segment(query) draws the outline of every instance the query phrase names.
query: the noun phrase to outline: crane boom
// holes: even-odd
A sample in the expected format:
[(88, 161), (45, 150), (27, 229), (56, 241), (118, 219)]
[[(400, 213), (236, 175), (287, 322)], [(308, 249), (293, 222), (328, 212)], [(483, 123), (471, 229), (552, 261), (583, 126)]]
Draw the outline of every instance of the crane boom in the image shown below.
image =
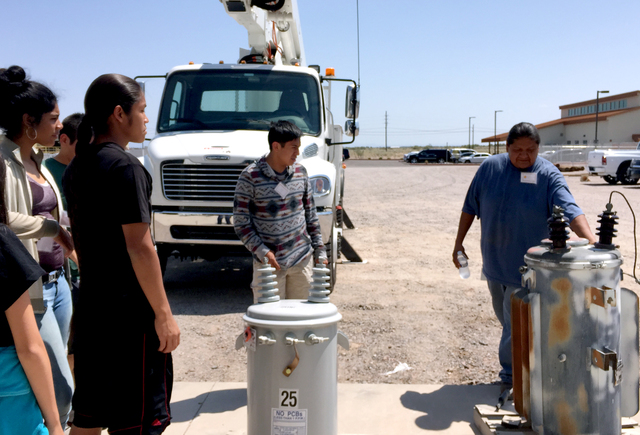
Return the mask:
[(263, 58), (272, 64), (294, 65), (307, 66), (305, 56), (298, 11), (297, 0), (220, 0), (228, 14), (241, 25), (247, 29), (250, 51), (240, 49), (240, 58), (251, 57), (246, 55), (263, 56), (258, 62), (262, 63)]

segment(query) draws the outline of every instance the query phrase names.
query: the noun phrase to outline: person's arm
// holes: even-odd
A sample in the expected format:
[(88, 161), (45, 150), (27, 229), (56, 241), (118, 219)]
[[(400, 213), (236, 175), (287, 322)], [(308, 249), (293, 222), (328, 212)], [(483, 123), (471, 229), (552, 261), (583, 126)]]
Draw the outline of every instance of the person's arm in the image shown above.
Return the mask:
[(575, 217), (570, 223), (570, 227), (573, 232), (580, 237), (588, 240), (591, 245), (597, 242), (597, 239), (591, 230), (587, 220), (584, 214), (582, 214)]
[(128, 253), (136, 276), (141, 287), (155, 314), (155, 327), (160, 343), (159, 351), (168, 353), (176, 349), (180, 341), (180, 330), (172, 314), (163, 284), (159, 260), (153, 244), (148, 223), (131, 223), (122, 226)]
[(465, 212), (461, 212), (457, 235), (452, 256), (454, 265), (458, 268), (461, 267), (457, 259), (457, 252), (461, 251), (468, 259), (468, 257), (465, 250), (463, 244), (465, 237), (473, 223), (475, 216), (471, 214)]
[(328, 260), (326, 252), (326, 248), (323, 243), (322, 234), (313, 196), (310, 180), (307, 177), (306, 188), (303, 197), (303, 206), (305, 210), (305, 217), (307, 233), (309, 234), (314, 252), (314, 262), (321, 262), (324, 264), (328, 264)]
[(38, 329), (27, 291), (10, 307), (5, 312), (14, 341), (18, 357), (33, 391), (44, 418), (46, 427), (52, 435), (63, 435), (56, 402), (53, 383), (52, 371), (48, 355)]
[(264, 244), (260, 236), (253, 225), (251, 213), (249, 207), (250, 202), (254, 200), (254, 190), (252, 180), (248, 172), (243, 172), (239, 178), (236, 188), (234, 198), (233, 218), (234, 230), (236, 234), (246, 248), (258, 258), (262, 259), (267, 257), (271, 266), (280, 271), (280, 267), (275, 258), (275, 254)]
[(65, 257), (69, 257), (74, 249), (73, 242), (70, 234), (53, 219), (47, 219), (42, 216), (32, 216), (10, 211), (8, 213), (8, 225), (13, 232), (21, 239), (30, 239), (32, 238), (39, 239), (43, 237), (50, 237), (64, 249)]

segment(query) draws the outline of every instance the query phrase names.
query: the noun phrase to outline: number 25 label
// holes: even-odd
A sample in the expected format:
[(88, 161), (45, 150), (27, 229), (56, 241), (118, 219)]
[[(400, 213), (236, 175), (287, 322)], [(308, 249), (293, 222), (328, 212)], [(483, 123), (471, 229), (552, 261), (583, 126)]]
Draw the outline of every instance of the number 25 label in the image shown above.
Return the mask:
[(282, 408), (298, 408), (299, 390), (295, 390), (279, 389), (279, 406)]

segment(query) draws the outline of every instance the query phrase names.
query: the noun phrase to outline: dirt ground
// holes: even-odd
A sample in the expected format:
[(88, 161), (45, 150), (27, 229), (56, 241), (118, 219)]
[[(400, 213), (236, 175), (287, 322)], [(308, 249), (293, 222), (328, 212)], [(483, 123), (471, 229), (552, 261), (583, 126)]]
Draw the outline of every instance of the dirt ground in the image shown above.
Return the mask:
[[(480, 279), (481, 259), (479, 246), (480, 226), (476, 220), (467, 237), (465, 247), (470, 259), (471, 278), (462, 281), (452, 263), (451, 256), (464, 195), (477, 169), (477, 165), (411, 165), (396, 161), (348, 161), (344, 206), (357, 229), (345, 231), (345, 237), (367, 263), (338, 265), (338, 281), (331, 299), (343, 316), (338, 328), (350, 338), (351, 350), (339, 349), (338, 382), (361, 383), (467, 384), (490, 383), (496, 380), (499, 367), (497, 356), (500, 328), (492, 310), (486, 282)], [(251, 263), (248, 259), (226, 258), (214, 262), (170, 260), (165, 282), (172, 307), (182, 331), (182, 343), (173, 355), (176, 381), (246, 381), (246, 351), (234, 349), (235, 338), (244, 330), (242, 316), (252, 301), (250, 289)], [(640, 186), (611, 186), (595, 176), (584, 182), (576, 172), (565, 175), (570, 188), (595, 233), (598, 214), (602, 213), (612, 190), (621, 191), (639, 211)], [(613, 203), (620, 223), (616, 240), (625, 259), (623, 270), (632, 274), (634, 257), (633, 216), (621, 195), (613, 195)], [(406, 363), (412, 369), (385, 376), (399, 363)], [(622, 285), (638, 292), (640, 287), (626, 275)]]

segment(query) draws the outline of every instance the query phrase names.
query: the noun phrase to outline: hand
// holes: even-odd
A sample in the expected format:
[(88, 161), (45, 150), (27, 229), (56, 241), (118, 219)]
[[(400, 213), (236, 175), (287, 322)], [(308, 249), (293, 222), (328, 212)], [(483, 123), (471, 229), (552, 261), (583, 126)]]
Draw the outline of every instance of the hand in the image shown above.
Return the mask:
[(156, 316), (154, 323), (155, 329), (159, 339), (160, 345), (158, 351), (165, 353), (169, 353), (176, 349), (180, 342), (180, 330), (175, 319), (170, 312), (168, 315)]
[(275, 257), (275, 253), (274, 255), (273, 251), (269, 251), (266, 255), (267, 260), (268, 258), (268, 263), (277, 270), (279, 271), (281, 269)]
[(60, 422), (58, 421), (57, 423), (53, 421), (50, 425), (48, 422), (45, 422), (45, 426), (46, 426), (48, 430), (50, 435), (64, 435), (64, 431), (62, 430), (62, 426)]
[(454, 248), (452, 256), (454, 265), (459, 269), (461, 266), (457, 260), (458, 252), (462, 252), (464, 256), (468, 259), (468, 257), (463, 246), (461, 245), (456, 245)]
[(62, 247), (64, 252), (65, 258), (68, 258), (74, 250), (74, 246), (72, 238), (69, 232), (61, 226), (59, 228), (59, 232), (57, 236), (52, 239)]

